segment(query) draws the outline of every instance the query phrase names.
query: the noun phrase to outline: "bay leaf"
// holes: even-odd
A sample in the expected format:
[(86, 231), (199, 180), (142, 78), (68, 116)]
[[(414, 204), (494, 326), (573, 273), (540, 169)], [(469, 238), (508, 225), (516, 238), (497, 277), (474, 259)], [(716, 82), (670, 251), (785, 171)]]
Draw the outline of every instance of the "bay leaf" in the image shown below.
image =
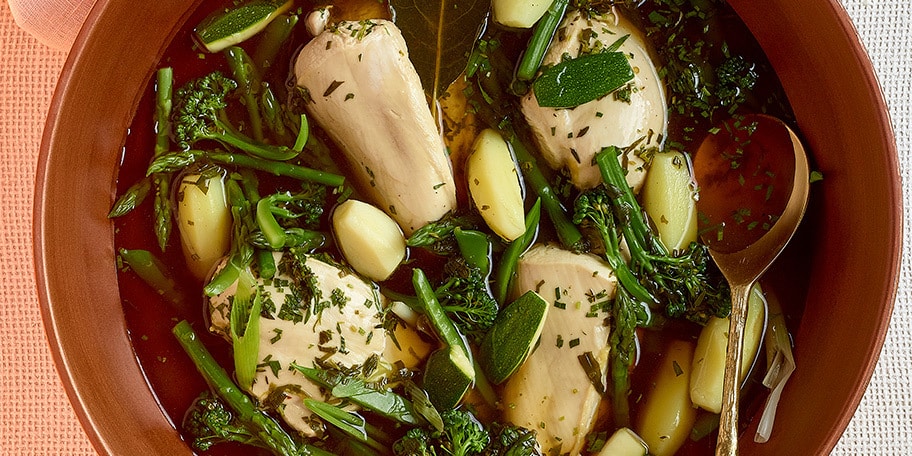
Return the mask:
[(435, 98), (441, 96), (446, 89), (464, 70), (472, 48), (481, 31), (490, 7), (490, 0), (390, 0), (396, 24), (400, 28), (408, 46), (410, 57), (419, 75), (425, 92)]

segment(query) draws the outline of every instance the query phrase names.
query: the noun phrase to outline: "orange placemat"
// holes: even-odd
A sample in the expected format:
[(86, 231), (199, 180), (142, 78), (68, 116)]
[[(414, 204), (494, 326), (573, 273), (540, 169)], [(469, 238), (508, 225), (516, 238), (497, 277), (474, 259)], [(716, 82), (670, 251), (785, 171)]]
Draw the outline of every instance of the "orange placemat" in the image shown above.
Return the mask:
[(76, 418), (54, 367), (41, 322), (34, 275), (31, 230), (34, 178), (42, 132), (47, 111), (58, 77), (66, 58), (66, 53), (48, 48), (18, 28), (14, 22), (7, 3), (0, 3), (0, 455), (96, 455)]

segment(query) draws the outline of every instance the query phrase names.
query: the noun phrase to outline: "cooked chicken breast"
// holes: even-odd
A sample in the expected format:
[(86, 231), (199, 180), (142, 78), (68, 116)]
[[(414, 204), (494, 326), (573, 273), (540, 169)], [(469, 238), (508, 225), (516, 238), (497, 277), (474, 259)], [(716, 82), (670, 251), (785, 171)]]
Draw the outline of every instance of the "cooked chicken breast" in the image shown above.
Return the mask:
[[(641, 146), (656, 145), (667, 129), (667, 111), (663, 85), (652, 62), (641, 32), (627, 20), (617, 15), (590, 18), (578, 11), (567, 14), (543, 61), (543, 66), (559, 63), (568, 56), (573, 58), (609, 47), (620, 38), (629, 35), (617, 51), (627, 54), (635, 76), (627, 89), (622, 89), (630, 100), (611, 94), (576, 107), (559, 109), (540, 107), (533, 91), (522, 99), (521, 109), (534, 134), (542, 154), (551, 167), (557, 169), (565, 167), (569, 170), (573, 184), (582, 189), (592, 188), (602, 182), (599, 170), (593, 161), (594, 155), (606, 147), (615, 146), (623, 148), (639, 141)], [(634, 154), (626, 156), (629, 183), (636, 191), (640, 188), (645, 176), (642, 159)]]
[(343, 150), (363, 191), (381, 208), (397, 221), (407, 235), (429, 222), (435, 221), (456, 207), (456, 191), (451, 164), (416, 71), (409, 59), (405, 41), (396, 25), (384, 19), (354, 22), (342, 22), (328, 28), (303, 47), (295, 63), (296, 83), (308, 91), (312, 102), (307, 105), (308, 112)]
[(587, 353), (597, 362), (600, 380), (605, 386), (607, 372), (609, 348), (608, 342), (609, 328), (605, 323), (607, 313), (601, 308), (614, 297), (617, 281), (612, 271), (603, 260), (591, 254), (576, 254), (556, 246), (538, 244), (521, 257), (517, 267), (516, 294), (534, 290), (551, 303), (539, 345), (517, 372), (511, 376), (505, 385), (503, 403), (505, 421), (536, 430), (538, 440), (546, 454), (579, 454), (585, 443), (585, 436), (592, 428), (603, 394), (593, 385), (578, 357)]
[[(401, 325), (396, 330), (396, 346), (383, 328), (383, 310), (388, 302), (373, 285), (350, 272), (311, 256), (297, 257), (277, 253), (278, 274), (271, 280), (258, 279), (266, 315), (260, 317), (259, 367), (250, 393), (262, 403), (281, 405), (277, 410), (291, 427), (307, 435), (317, 435), (322, 427), (303, 403), (304, 398), (322, 398), (320, 388), (291, 367), (292, 363), (307, 367), (333, 365), (344, 369), (359, 368), (370, 379), (377, 379), (391, 372), (393, 364), (400, 361), (407, 367), (415, 367), (431, 349), (414, 331)], [(209, 300), (210, 330), (229, 339), (230, 306), (236, 287), (232, 287)], [(375, 368), (363, 368), (367, 365), (377, 364)]]

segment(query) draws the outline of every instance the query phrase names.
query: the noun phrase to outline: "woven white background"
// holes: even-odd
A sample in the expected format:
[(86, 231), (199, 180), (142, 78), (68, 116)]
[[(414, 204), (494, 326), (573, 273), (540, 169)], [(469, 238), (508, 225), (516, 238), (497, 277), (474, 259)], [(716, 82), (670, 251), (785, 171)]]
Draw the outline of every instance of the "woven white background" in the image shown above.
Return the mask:
[(892, 321), (881, 356), (868, 389), (854, 417), (833, 454), (838, 455), (912, 455), (912, 335), (912, 266), (911, 243), (912, 215), (909, 204), (912, 200), (912, 179), (912, 91), (912, 3), (908, 0), (843, 0), (844, 5), (855, 24), (863, 43), (867, 48), (882, 85), (894, 126), (899, 154), (904, 197), (904, 221), (903, 250), (899, 289)]
[[(6, 2), (0, 4), (0, 455), (90, 455), (95, 454), (78, 424), (53, 367), (40, 319), (32, 267), (31, 228), (32, 190), (42, 127), (56, 80), (67, 53), (49, 49), (16, 27)], [(901, 280), (893, 318), (880, 359), (869, 387), (854, 417), (833, 453), (837, 455), (912, 455), (912, 316), (910, 312), (912, 258), (910, 241), (912, 188), (904, 186), (904, 241)], [(854, 21), (881, 80), (895, 128), (904, 183), (909, 181), (912, 164), (912, 7), (909, 0), (840, 0)], [(14, 0), (20, 4), (47, 0)], [(801, 433), (800, 428), (780, 431)], [(74, 0), (58, 0), (71, 5)]]

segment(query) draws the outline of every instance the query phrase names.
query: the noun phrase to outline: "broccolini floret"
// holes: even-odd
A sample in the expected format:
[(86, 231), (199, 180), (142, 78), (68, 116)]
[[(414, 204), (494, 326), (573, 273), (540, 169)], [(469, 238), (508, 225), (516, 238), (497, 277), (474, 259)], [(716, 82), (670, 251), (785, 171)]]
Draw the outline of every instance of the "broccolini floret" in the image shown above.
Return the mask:
[(263, 442), (238, 420), (226, 404), (207, 389), (198, 396), (185, 415), (182, 426), (185, 433), (189, 436), (191, 445), (195, 450), (206, 451), (216, 444), (234, 442), (268, 448)]
[(491, 327), (499, 311), (499, 306), (492, 295), (488, 286), (486, 273), (479, 268), (469, 264), (460, 256), (455, 256), (445, 264), (445, 271), (448, 277), (444, 283), (435, 289), (435, 295), (443, 308), (464, 334), (471, 335), (484, 332)]
[[(613, 327), (609, 342), (612, 347), (610, 368), (613, 385), (614, 414), (616, 425), (625, 426), (629, 421), (628, 411), (629, 371), (636, 351), (635, 328), (651, 323), (650, 310), (663, 310), (670, 318), (683, 318), (703, 324), (712, 316), (726, 317), (730, 312), (731, 304), (728, 284), (711, 261), (706, 247), (695, 242), (675, 257), (667, 250), (649, 224), (645, 215), (626, 181), (625, 174), (619, 163), (620, 148), (612, 147), (604, 150), (595, 157), (603, 177), (603, 184), (580, 194), (575, 204), (574, 222), (583, 227), (593, 228), (598, 233), (604, 247), (603, 256), (616, 273), (619, 284), (612, 308)], [(630, 254), (629, 265), (620, 251), (620, 239), (626, 241)]]
[(536, 438), (536, 434), (533, 430), (518, 426), (495, 423), (488, 428), (491, 435), (491, 441), (485, 452), (485, 456), (542, 456), (543, 452)]
[(228, 106), (227, 97), (239, 87), (236, 82), (219, 72), (215, 72), (190, 81), (180, 88), (175, 95), (173, 120), (174, 130), (178, 143), (184, 150), (188, 150), (200, 141), (207, 140), (217, 141), (226, 147), (236, 148), (249, 154), (266, 159), (284, 161), (295, 157), (297, 152), (285, 146), (274, 146), (255, 142), (241, 133), (231, 123), (225, 110)]

